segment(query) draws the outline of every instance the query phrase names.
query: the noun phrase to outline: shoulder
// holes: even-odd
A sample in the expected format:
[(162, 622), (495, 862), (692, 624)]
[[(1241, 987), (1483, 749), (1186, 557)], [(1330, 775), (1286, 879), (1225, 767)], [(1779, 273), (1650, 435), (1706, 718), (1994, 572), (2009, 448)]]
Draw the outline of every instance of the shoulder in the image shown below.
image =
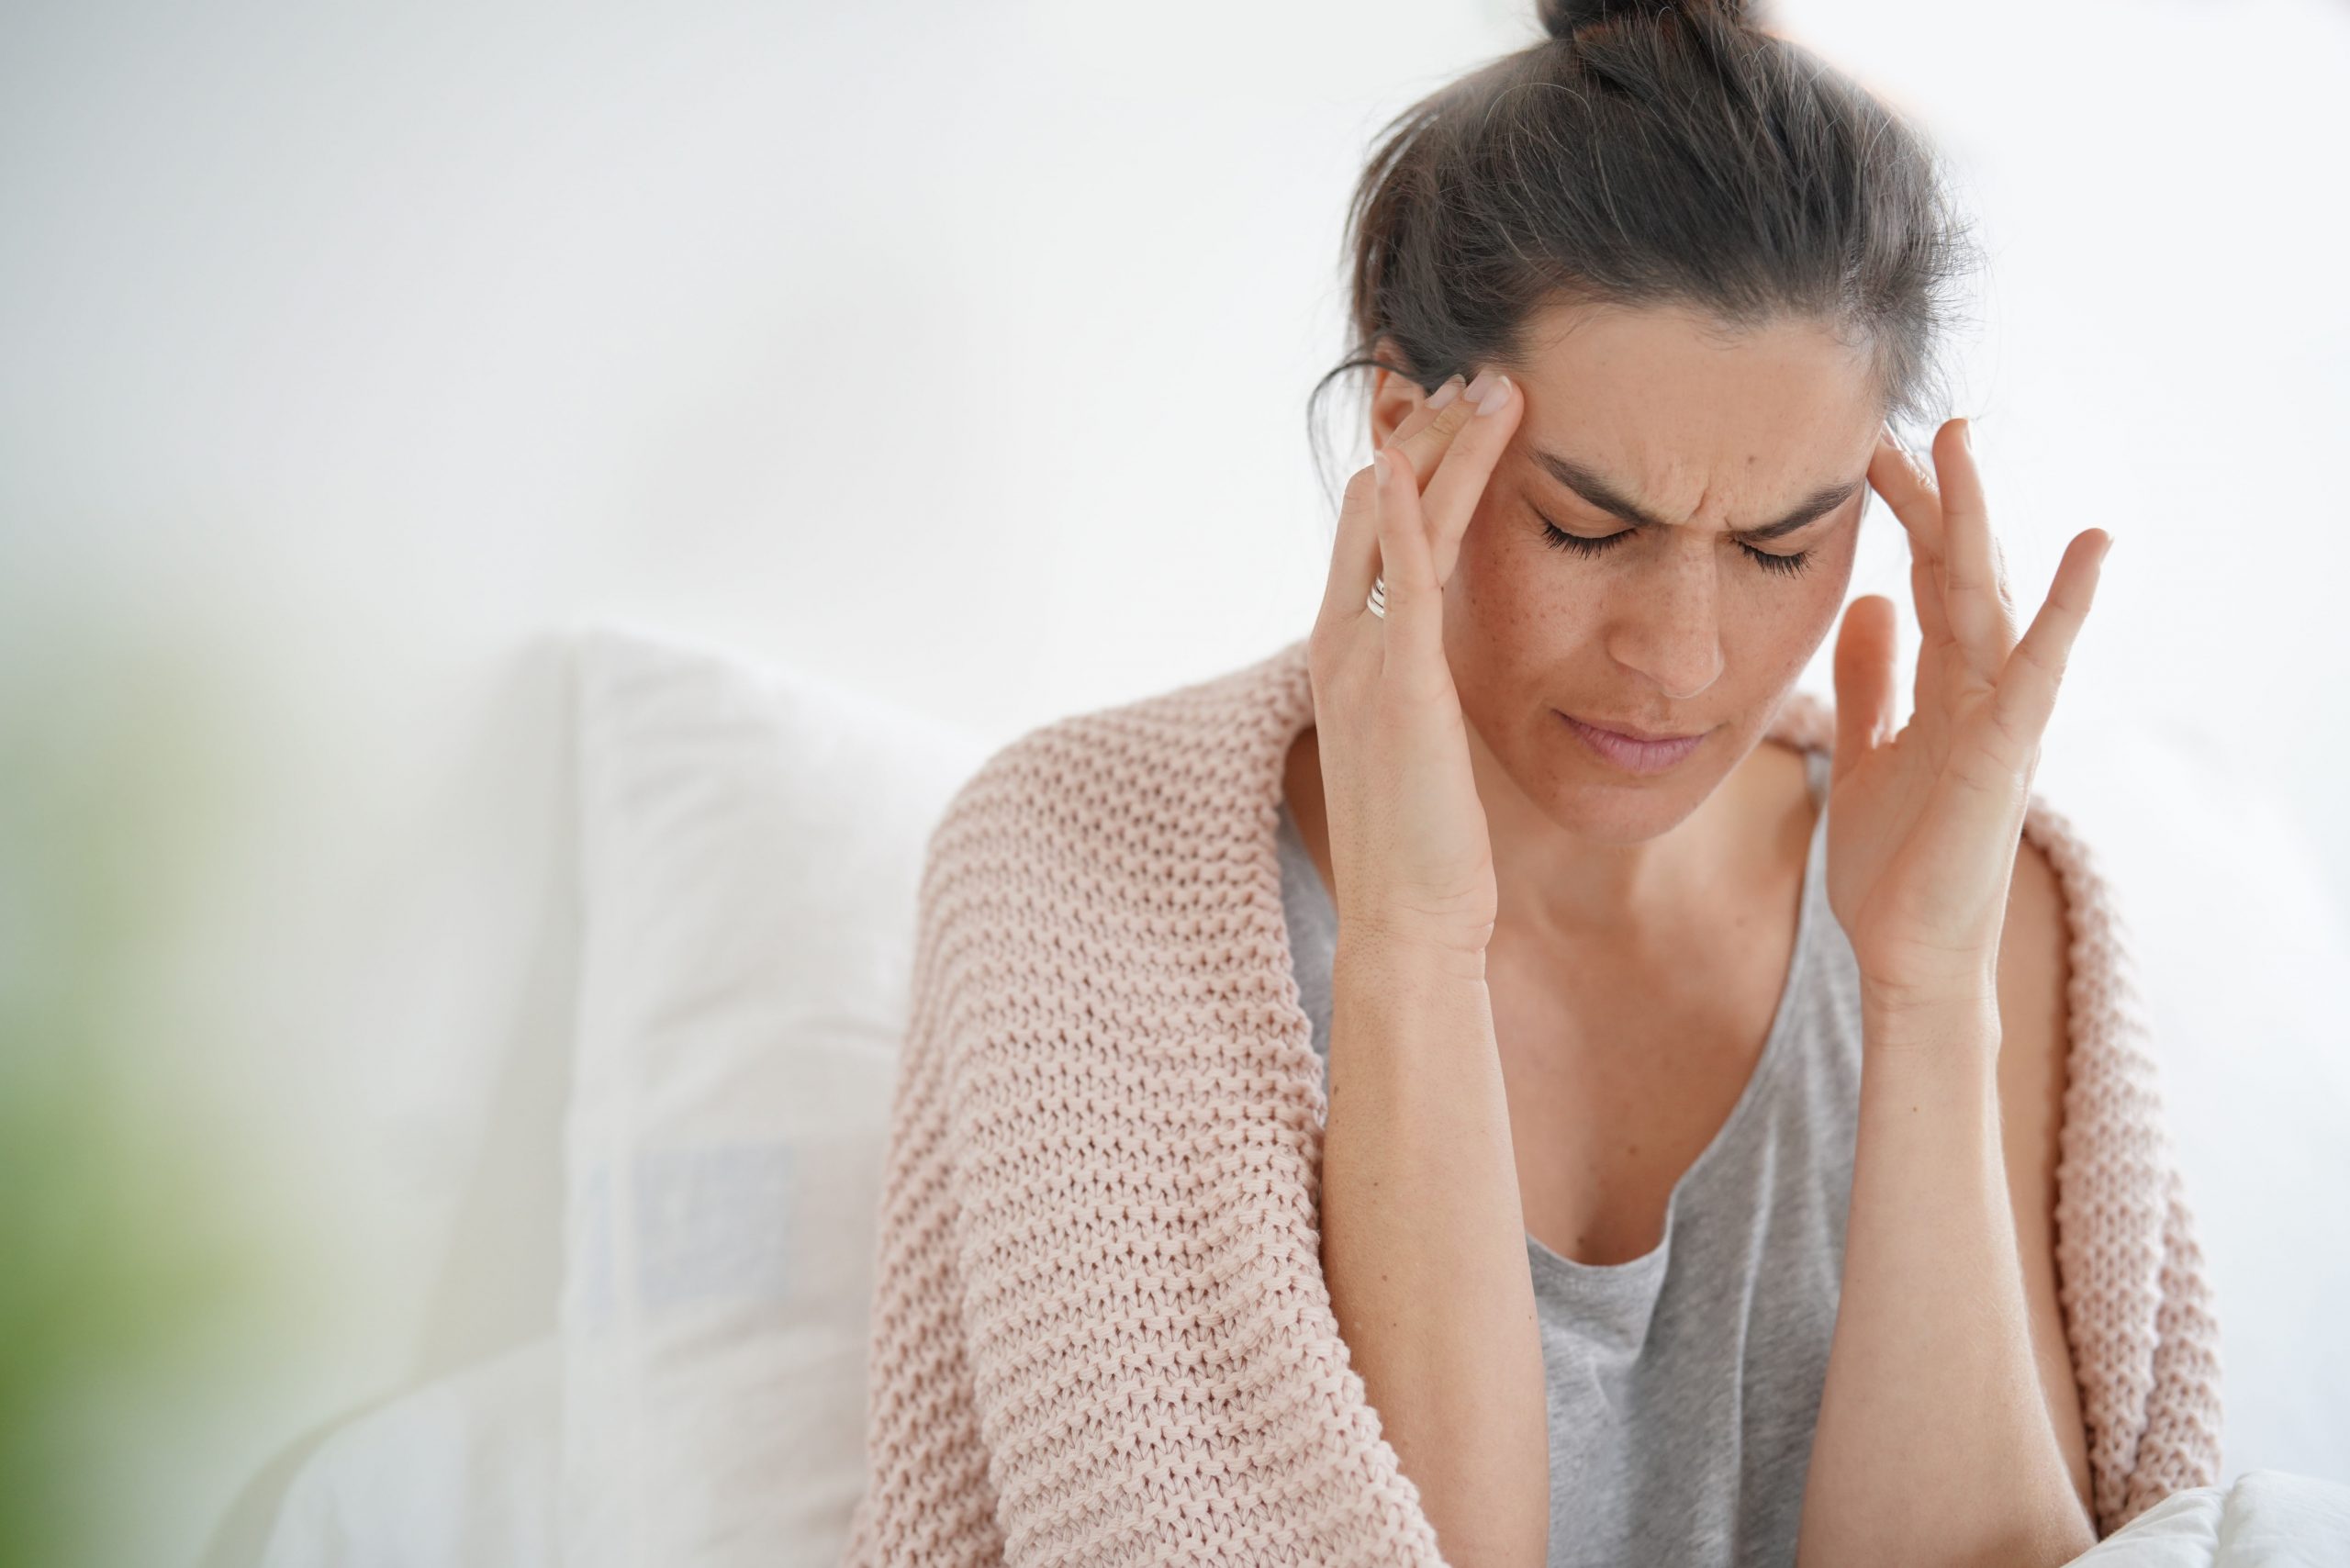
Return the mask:
[(2022, 1223), (2053, 1211), (2058, 1135), (2061, 1129), (2070, 1036), (2068, 936), (2065, 894), (2055, 870), (2042, 849), (2027, 836), (2019, 845), (1999, 951), (1997, 979), (2001, 1035), (1997, 1073), (2003, 1144)]
[(1998, 981), (2001, 1037), (1997, 1080), (2002, 1145), (2037, 1366), (2053, 1428), (2085, 1510), (2089, 1506), (2090, 1477), (2077, 1384), (2060, 1302), (2061, 1278), (2054, 1256), (2059, 1163), (2072, 1027), (2068, 1004), (2070, 934), (2065, 889), (2047, 853), (2029, 835), (2020, 838), (1998, 959)]
[(2069, 1002), (2071, 935), (2065, 888), (2046, 850), (2027, 834), (2019, 841), (1999, 950), (1997, 980), (2001, 1032), (1998, 1078), (2003, 1127), (2012, 1176), (2053, 1184), (2056, 1137), (2061, 1126), (2072, 1024)]
[(1754, 747), (1748, 763), (1772, 781), (1774, 798), (1785, 800), (1790, 806), (1807, 804), (1810, 799), (1810, 771), (1816, 756), (1824, 762), (1831, 756), (1827, 747), (1810, 745), (1786, 734), (1770, 734)]
[(2070, 939), (2065, 890), (2046, 852), (2028, 835), (2019, 841), (1999, 951), (1997, 978), (2001, 1034), (1998, 1075), (2003, 1129), (2013, 1175), (2053, 1179), (2054, 1141), (2061, 1121), (2070, 1031), (2068, 996)]
[(1233, 834), (1270, 823), (1287, 745), (1311, 719), (1311, 692), (1301, 639), (1251, 664), (1192, 682), (1039, 722), (990, 752), (952, 794), (931, 839), (929, 879), (942, 882), (978, 869), (1037, 887), (1145, 879), (1143, 868), (1206, 846), (1219, 853)]
[(2009, 997), (2031, 1004), (2040, 1022), (2064, 1023), (2063, 993), (2069, 938), (2065, 893), (2056, 869), (2046, 850), (2028, 835), (2020, 839), (2011, 881), (1998, 962), (2003, 1015)]
[(991, 753), (964, 788), (974, 797), (990, 799), (1069, 785), (1110, 788), (1122, 781), (1136, 783), (1146, 792), (1172, 779), (1201, 777), (1200, 764), (1276, 745), (1281, 751), (1311, 722), (1312, 700), (1303, 638), (1248, 665), (1111, 704), (1087, 709), (1037, 724)]

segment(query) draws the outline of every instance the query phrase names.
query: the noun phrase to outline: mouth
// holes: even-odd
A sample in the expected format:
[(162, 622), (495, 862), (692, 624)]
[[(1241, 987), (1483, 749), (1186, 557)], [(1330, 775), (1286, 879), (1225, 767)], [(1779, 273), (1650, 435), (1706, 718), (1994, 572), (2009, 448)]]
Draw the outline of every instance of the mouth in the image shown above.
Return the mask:
[(1561, 712), (1558, 715), (1595, 756), (1623, 771), (1641, 777), (1667, 771), (1690, 756), (1712, 731), (1675, 735), (1652, 732), (1637, 733), (1592, 723)]

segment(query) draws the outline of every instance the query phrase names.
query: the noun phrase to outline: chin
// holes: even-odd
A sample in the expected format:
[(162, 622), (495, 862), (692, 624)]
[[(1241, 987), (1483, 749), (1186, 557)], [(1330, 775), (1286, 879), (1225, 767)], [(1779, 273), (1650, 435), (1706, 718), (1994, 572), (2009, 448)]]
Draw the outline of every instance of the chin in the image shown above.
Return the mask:
[(1662, 775), (1634, 778), (1572, 757), (1545, 770), (1550, 781), (1549, 815), (1562, 828), (1596, 842), (1627, 845), (1654, 839), (1674, 829), (1698, 809), (1720, 783), (1727, 771), (1718, 767), (1679, 767)]

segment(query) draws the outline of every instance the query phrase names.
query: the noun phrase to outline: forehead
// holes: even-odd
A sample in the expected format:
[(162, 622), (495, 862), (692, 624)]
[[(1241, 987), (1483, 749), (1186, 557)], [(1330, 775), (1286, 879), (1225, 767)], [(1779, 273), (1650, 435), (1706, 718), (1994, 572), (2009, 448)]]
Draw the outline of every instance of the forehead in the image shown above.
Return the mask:
[(1536, 316), (1520, 376), (1528, 397), (1525, 415), (1513, 443), (1521, 458), (1534, 446), (1598, 467), (1672, 510), (1689, 510), (1700, 493), (1747, 504), (1847, 477), (1867, 460), (1882, 416), (1865, 349), (1839, 340), (1824, 323), (1792, 319), (1734, 331), (1711, 318), (1679, 308), (1556, 307)]

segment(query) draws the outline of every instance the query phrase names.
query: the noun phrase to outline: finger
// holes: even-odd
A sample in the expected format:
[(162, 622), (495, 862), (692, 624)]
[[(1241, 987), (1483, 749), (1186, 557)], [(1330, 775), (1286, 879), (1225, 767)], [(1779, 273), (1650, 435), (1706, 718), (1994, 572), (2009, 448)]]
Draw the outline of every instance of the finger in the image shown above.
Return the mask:
[(1986, 682), (1997, 679), (2016, 643), (2013, 611), (2002, 577), (1980, 473), (1968, 443), (1967, 420), (1947, 421), (1936, 437), (1934, 454), (1941, 487), (1945, 603), (1953, 634), (1976, 673)]
[(1400, 421), (1381, 445), (1392, 445), (1416, 435), (1434, 420), (1438, 414), (1460, 396), (1464, 387), (1464, 378), (1456, 373), (1428, 395)]
[(1940, 498), (1932, 477), (1886, 424), (1881, 424), (1878, 447), (1873, 456), (1867, 477), (1903, 526), (1909, 548), (1911, 589), (1920, 636), (1913, 684), (1912, 711), (1919, 721), (1930, 724), (1941, 722), (1951, 634), (1944, 609), (1944, 591), (1940, 562), (1941, 540)]
[(1486, 397), (1440, 457), (1420, 499), (1429, 521), (1434, 571), (1439, 585), (1449, 580), (1462, 537), (1498, 462), (1520, 422), (1525, 404), (1522, 388), (1510, 377), (1496, 372)]
[(1404, 670), (1427, 670), (1441, 658), (1442, 592), (1436, 578), (1417, 489), (1391, 445), (1373, 454), (1381, 572), (1385, 582), (1385, 668), (1391, 673)]
[(1416, 492), (1435, 470), (1457, 432), (1475, 416), (1477, 407), (1464, 392), (1448, 398), (1440, 387), (1437, 396), (1444, 398), (1443, 407), (1436, 407), (1436, 397), (1400, 425), (1381, 450), (1403, 456), (1407, 463)]
[(1942, 591), (1937, 566), (1930, 560), (1913, 553), (1911, 566), (1913, 601), (1919, 622), (1920, 639), (1913, 688), (1913, 711), (1923, 722), (1933, 723), (1941, 722), (1946, 685), (1945, 664), (1951, 651), (1948, 630), (1942, 610)]
[(1869, 594), (1854, 600), (1845, 612), (1833, 657), (1836, 727), (1830, 781), (1841, 778), (1867, 755), (1888, 739), (1895, 731), (1896, 618), (1894, 602), (1884, 595)]
[(1916, 533), (1910, 536), (1912, 572), (1913, 603), (1922, 637), (1932, 646), (1940, 648), (1948, 644), (1953, 636), (1946, 611), (1946, 585), (1943, 563), (1938, 552), (1922, 546)]
[(2038, 746), (2053, 712), (2065, 668), (2093, 599), (2111, 536), (2101, 530), (2089, 530), (2071, 540), (2061, 560), (2048, 597), (2003, 666), (1991, 696), (1991, 713), (1996, 729), (2014, 748), (2019, 762)]
[(1937, 561), (1942, 554), (1941, 499), (1935, 476), (1894, 436), (1888, 426), (1881, 428), (1880, 441), (1866, 474), (1873, 487), (1882, 496), (1909, 535), (1913, 550)]
[(1926, 724), (1940, 722), (1953, 648), (1945, 607), (1946, 588), (1942, 560), (1942, 530), (1939, 487), (1931, 473), (1901, 442), (1886, 423), (1867, 474), (1871, 484), (1903, 525), (1911, 553), (1911, 588), (1920, 636), (1913, 693), (1913, 712)]
[(1367, 599), (1378, 566), (1379, 553), (1373, 474), (1368, 465), (1350, 477), (1342, 498), (1324, 599), (1317, 616), (1317, 622), (1346, 618), (1367, 611)]
[[(1459, 432), (1472, 422), (1491, 423), (1479, 419), (1481, 405), (1471, 400), (1470, 389), (1481, 395), (1498, 378), (1498, 372), (1483, 371), (1460, 396), (1447, 397), (1443, 388), (1420, 413), (1429, 417), (1404, 421), (1381, 450), (1383, 456), (1401, 459), (1404, 465), (1396, 476), (1413, 491), (1414, 511), (1426, 536), (1431, 515), (1420, 498), (1421, 487), (1442, 467)], [(1457, 550), (1458, 527), (1453, 543), (1446, 550), (1438, 581), (1438, 587), (1449, 574)], [(1393, 576), (1389, 574), (1389, 586), (1393, 587)], [(1443, 407), (1433, 407), (1440, 398)]]
[[(1349, 616), (1366, 610), (1366, 602), (1379, 563), (1372, 469), (1367, 465), (1350, 478), (1343, 498), (1319, 617)], [(1427, 427), (1460, 393), (1463, 378), (1456, 374), (1412, 410), (1389, 436), (1386, 445), (1413, 436)]]

